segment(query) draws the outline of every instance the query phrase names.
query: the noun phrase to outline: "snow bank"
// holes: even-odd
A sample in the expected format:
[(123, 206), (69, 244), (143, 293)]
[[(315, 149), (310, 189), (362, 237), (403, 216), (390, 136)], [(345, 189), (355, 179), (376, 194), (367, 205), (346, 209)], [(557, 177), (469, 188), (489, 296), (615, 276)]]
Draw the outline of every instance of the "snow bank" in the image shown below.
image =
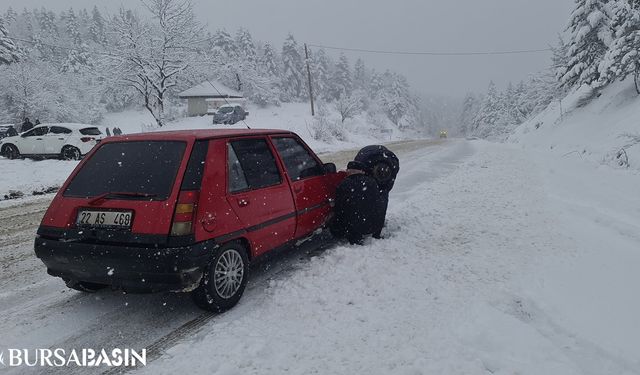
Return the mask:
[(596, 164), (604, 164), (619, 168), (630, 168), (640, 172), (640, 98), (635, 91), (632, 79), (612, 84), (603, 90), (600, 95), (582, 106), (593, 93), (589, 89), (584, 87), (569, 94), (562, 102), (554, 102), (542, 113), (518, 127), (508, 140), (520, 144), (524, 148), (544, 149), (559, 156), (586, 160)]
[[(192, 374), (302, 374), (311, 373), (352, 374), (575, 374), (632, 373), (638, 367), (631, 362), (640, 355), (636, 328), (627, 338), (621, 327), (633, 325), (638, 304), (628, 304), (616, 294), (592, 314), (573, 302), (590, 293), (579, 284), (588, 274), (575, 276), (569, 270), (581, 250), (563, 230), (568, 226), (558, 223), (536, 165), (522, 152), (503, 145), (459, 142), (433, 152), (422, 150), (405, 159), (395, 188), (392, 192), (385, 240), (368, 242), (365, 246), (339, 246), (325, 251), (292, 273), (272, 281), (267, 290), (245, 296), (237, 307), (211, 321), (197, 334), (169, 350), (159, 360), (150, 364), (142, 373), (175, 372), (187, 367)], [(620, 263), (637, 257), (608, 262), (612, 268), (590, 284), (600, 286), (589, 298), (606, 295), (608, 288), (618, 285), (605, 279), (620, 270)], [(612, 311), (602, 321), (594, 317), (609, 307)], [(606, 330), (613, 322), (609, 319), (619, 319), (614, 330)]]

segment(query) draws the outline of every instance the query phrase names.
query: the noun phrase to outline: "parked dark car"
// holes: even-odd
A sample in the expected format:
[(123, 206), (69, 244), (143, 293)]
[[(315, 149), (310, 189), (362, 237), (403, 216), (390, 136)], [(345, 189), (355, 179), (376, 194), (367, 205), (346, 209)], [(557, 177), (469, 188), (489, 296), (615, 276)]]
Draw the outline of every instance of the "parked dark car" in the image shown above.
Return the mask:
[(35, 254), (44, 262), (50, 275), (61, 277), (72, 288), (88, 292), (107, 287), (133, 292), (192, 292), (195, 303), (202, 308), (218, 312), (231, 308), (238, 302), (246, 285), (250, 263), (269, 251), (306, 239), (328, 224), (333, 212), (332, 204), (337, 186), (346, 176), (346, 171), (336, 172), (335, 164), (324, 164), (296, 134), (282, 130), (197, 130), (153, 133), (106, 138), (85, 157), (58, 192), (43, 218), (35, 242)]
[(17, 136), (18, 132), (17, 131), (13, 125), (0, 125), (0, 139), (8, 137)]
[(234, 124), (240, 121), (245, 120), (249, 113), (245, 111), (243, 107), (239, 105), (223, 105), (214, 113), (213, 118), (213, 124)]

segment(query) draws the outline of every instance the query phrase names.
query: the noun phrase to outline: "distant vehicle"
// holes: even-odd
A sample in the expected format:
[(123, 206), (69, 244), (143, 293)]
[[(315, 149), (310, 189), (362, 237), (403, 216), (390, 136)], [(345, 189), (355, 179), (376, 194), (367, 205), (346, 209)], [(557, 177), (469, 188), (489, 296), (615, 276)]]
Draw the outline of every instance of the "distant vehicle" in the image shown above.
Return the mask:
[(10, 137), (18, 135), (18, 133), (13, 125), (0, 125), (0, 139), (8, 137)]
[(213, 124), (234, 124), (240, 121), (245, 120), (249, 113), (245, 111), (243, 107), (239, 105), (233, 105), (230, 104), (221, 106), (214, 114), (213, 117)]
[(146, 133), (124, 137), (108, 137), (85, 158), (60, 189), (42, 220), (34, 246), (36, 254), (46, 265), (50, 275), (61, 277), (70, 288), (88, 292), (107, 287), (133, 292), (192, 292), (195, 303), (203, 309), (219, 312), (229, 309), (239, 301), (247, 282), (250, 262), (272, 250), (307, 238), (326, 225), (332, 216), (336, 187), (346, 176), (346, 171), (336, 172), (335, 163), (324, 164), (296, 134), (283, 130), (218, 130)]
[(448, 133), (447, 132), (446, 130), (442, 130), (441, 132), (440, 130), (440, 138), (447, 138)]
[(103, 137), (102, 132), (95, 126), (79, 124), (65, 124), (41, 124), (19, 135), (7, 137), (0, 140), (0, 154), (10, 159), (15, 159), (23, 157), (42, 158), (59, 158), (65, 160), (79, 160), (93, 148)]

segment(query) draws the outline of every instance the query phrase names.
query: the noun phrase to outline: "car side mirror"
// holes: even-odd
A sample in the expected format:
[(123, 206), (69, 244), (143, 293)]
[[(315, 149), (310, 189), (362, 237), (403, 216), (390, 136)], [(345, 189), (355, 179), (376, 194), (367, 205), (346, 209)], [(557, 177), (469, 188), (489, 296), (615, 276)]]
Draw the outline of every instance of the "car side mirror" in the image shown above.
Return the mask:
[(323, 165), (324, 173), (327, 174), (332, 174), (337, 173), (337, 168), (335, 164), (333, 163), (326, 163)]

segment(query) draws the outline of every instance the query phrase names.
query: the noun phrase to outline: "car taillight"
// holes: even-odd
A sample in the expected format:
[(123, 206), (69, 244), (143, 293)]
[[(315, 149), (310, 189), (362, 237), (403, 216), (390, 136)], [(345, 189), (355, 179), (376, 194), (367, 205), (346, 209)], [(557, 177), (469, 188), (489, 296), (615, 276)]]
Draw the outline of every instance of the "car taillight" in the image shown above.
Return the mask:
[(199, 191), (181, 191), (175, 209), (171, 231), (171, 236), (179, 236), (188, 235), (193, 233), (193, 224), (196, 213), (197, 203), (199, 195)]
[(89, 142), (95, 140), (95, 138), (93, 137), (80, 137), (81, 141), (87, 143), (85, 142)]

